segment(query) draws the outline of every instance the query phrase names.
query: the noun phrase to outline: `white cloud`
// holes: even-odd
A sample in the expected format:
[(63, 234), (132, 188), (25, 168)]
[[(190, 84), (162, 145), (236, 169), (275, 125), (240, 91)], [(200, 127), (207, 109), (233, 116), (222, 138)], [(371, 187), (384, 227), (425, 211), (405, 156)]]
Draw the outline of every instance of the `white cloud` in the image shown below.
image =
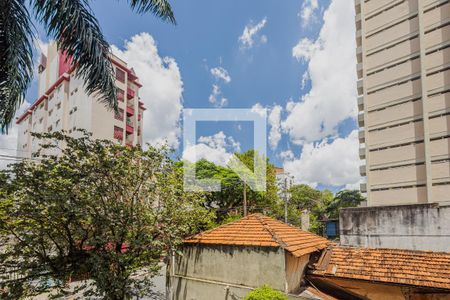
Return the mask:
[(267, 22), (267, 17), (264, 17), (261, 21), (254, 25), (253, 25), (251, 21), (244, 29), (242, 34), (239, 38), (239, 42), (241, 43), (241, 48), (245, 49), (252, 48), (255, 44), (260, 43), (262, 44), (267, 43), (267, 36), (263, 35), (259, 36), (259, 32), (263, 29)]
[(337, 186), (345, 185), (352, 186), (358, 183), (360, 179), (359, 170), (359, 164), (360, 162), (358, 154), (359, 144), (357, 130), (353, 130), (346, 138), (336, 138), (328, 144), (326, 139), (319, 143), (308, 143), (304, 144), (302, 152), (298, 159), (288, 160), (284, 162), (284, 169), (288, 172), (295, 176), (295, 180), (300, 183), (305, 183), (315, 187), (320, 183), (328, 185)]
[(275, 105), (274, 107), (270, 109), (270, 112), (268, 117), (268, 121), (271, 127), (268, 140), (270, 145), (272, 149), (276, 149), (277, 146), (281, 138), (281, 131), (280, 127), (281, 115), (282, 107), (278, 105)]
[(198, 139), (198, 143), (194, 145), (187, 146), (182, 155), (183, 159), (191, 162), (195, 162), (202, 159), (205, 159), (214, 163), (225, 167), (234, 152), (240, 152), (240, 143), (235, 141), (232, 136), (227, 136), (221, 131), (211, 136), (202, 136)]
[(254, 104), (251, 108), (251, 112), (257, 113), (262, 116), (264, 116), (265, 112), (266, 109), (259, 103)]
[(222, 67), (215, 67), (210, 70), (211, 74), (218, 80), (218, 79), (222, 79), (225, 83), (229, 83), (231, 80), (231, 78), (227, 70)]
[(277, 155), (284, 161), (286, 161), (293, 160), (295, 157), (294, 153), (290, 150), (285, 150), (287, 151), (282, 151)]
[(212, 89), (212, 91), (208, 98), (209, 102), (215, 106), (216, 107), (221, 108), (227, 105), (228, 103), (228, 99), (224, 97), (222, 97), (222, 93), (219, 85), (215, 84), (213, 84)]
[(46, 42), (40, 39), (41, 38), (36, 38), (35, 40), (34, 38), (34, 43), (36, 50), (37, 48), (38, 54), (38, 59), (40, 59), (40, 55), (42, 54), (47, 55), (49, 43), (51, 43), (51, 40), (50, 42)]
[(302, 38), (297, 45), (293, 47), (292, 51), (292, 55), (299, 60), (307, 62), (320, 50), (321, 46), (320, 42), (322, 41), (318, 40), (314, 42), (307, 38)]
[(143, 86), (140, 90), (140, 97), (147, 109), (143, 114), (144, 128), (143, 135), (144, 141), (154, 145), (161, 144), (167, 142), (170, 146), (177, 147), (179, 142), (180, 127), (179, 126), (180, 114), (183, 106), (182, 101), (183, 84), (179, 68), (174, 58), (168, 57), (161, 57), (158, 53), (156, 42), (150, 34), (143, 32), (132, 37), (130, 41), (125, 41), (124, 50), (120, 50), (117, 46), (112, 46), (113, 53), (126, 61), (130, 67), (133, 67)]
[(305, 38), (301, 40), (293, 49), (293, 56), (308, 63), (308, 72), (311, 82), (311, 90), (297, 102), (289, 102), (286, 108), (289, 113), (288, 117), (282, 123), (283, 129), (288, 132), (292, 141), (297, 144), (316, 141), (336, 134), (338, 123), (350, 117), (356, 117), (357, 112), (356, 101), (356, 79), (355, 33), (354, 14), (354, 5), (352, 0), (333, 0), (323, 16), (324, 22), (317, 40), (313, 42)]
[(18, 161), (12, 158), (14, 157), (25, 157), (23, 152), (17, 150), (18, 128), (15, 122), (16, 117), (21, 116), (30, 105), (30, 102), (24, 101), (21, 105), (17, 111), (13, 120), (13, 124), (9, 129), (8, 134), (0, 134), (0, 170), (7, 168), (7, 165)]
[(319, 8), (318, 0), (304, 0), (301, 11), (299, 14), (302, 21), (302, 26), (305, 27), (309, 25), (315, 20), (317, 19), (317, 15), (316, 15)]
[(301, 90), (304, 90), (306, 86), (306, 84), (308, 81), (309, 79), (310, 81), (309, 74), (307, 71), (305, 71), (302, 76), (301, 85)]
[(343, 189), (352, 190), (360, 190), (360, 184), (362, 183), (361, 179), (360, 181), (358, 181), (354, 183), (346, 184)]

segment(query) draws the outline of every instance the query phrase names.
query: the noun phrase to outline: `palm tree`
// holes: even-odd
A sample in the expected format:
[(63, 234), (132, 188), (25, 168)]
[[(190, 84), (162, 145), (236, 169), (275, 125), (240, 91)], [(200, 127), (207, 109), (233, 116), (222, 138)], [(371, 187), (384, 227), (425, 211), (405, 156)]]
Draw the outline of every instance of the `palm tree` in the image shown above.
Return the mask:
[[(89, 6), (89, 0), (0, 0), (0, 132), (6, 134), (17, 109), (24, 100), (25, 93), (32, 79), (33, 73), (33, 44), (34, 37), (31, 13), (35, 15), (36, 19), (44, 25), (48, 35), (55, 39), (59, 48), (71, 57), (79, 75), (85, 82), (86, 91), (90, 94), (98, 92), (100, 96), (100, 100), (113, 109), (117, 109), (117, 104), (112, 65), (109, 59), (110, 48), (102, 33), (97, 20), (94, 16)], [(151, 13), (164, 20), (175, 24), (175, 18), (168, 0), (127, 0), (132, 9), (140, 14)]]

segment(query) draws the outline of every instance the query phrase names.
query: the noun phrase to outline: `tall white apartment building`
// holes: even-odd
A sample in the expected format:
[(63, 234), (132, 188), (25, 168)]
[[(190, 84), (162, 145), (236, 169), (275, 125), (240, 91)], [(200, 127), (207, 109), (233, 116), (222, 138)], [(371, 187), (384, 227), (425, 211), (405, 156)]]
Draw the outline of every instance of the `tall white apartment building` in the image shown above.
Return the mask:
[(95, 95), (88, 96), (84, 88), (83, 80), (76, 77), (76, 70), (71, 65), (70, 60), (66, 62), (66, 55), (57, 49), (56, 43), (51, 43), (46, 55), (42, 55), (39, 67), (38, 90), (38, 95), (37, 99), (24, 114), (17, 118), (16, 122), (19, 128), (18, 133), (18, 155), (22, 157), (29, 157), (39, 149), (39, 140), (32, 137), (31, 132), (41, 133), (64, 130), (69, 134), (75, 134), (75, 129), (84, 129), (92, 133), (94, 139), (106, 139), (125, 145), (142, 145), (142, 131), (144, 106), (139, 97), (139, 90), (141, 86), (133, 70), (129, 68), (125, 62), (112, 54), (111, 58), (116, 78), (116, 84), (118, 92), (119, 112), (115, 112), (97, 100)]
[(368, 205), (373, 206), (444, 202), (450, 203), (450, 0), (355, 0), (358, 86), (358, 97), (360, 136), (360, 157), (367, 162), (361, 168), (361, 175), (366, 176), (367, 183), (362, 185), (362, 190), (367, 191)]
[(357, 246), (429, 250), (450, 252), (450, 0), (355, 0), (358, 87), (360, 157), (365, 160), (365, 165), (361, 166), (361, 174), (366, 177), (367, 183), (362, 185), (368, 196), (367, 207), (340, 209), (340, 244)]

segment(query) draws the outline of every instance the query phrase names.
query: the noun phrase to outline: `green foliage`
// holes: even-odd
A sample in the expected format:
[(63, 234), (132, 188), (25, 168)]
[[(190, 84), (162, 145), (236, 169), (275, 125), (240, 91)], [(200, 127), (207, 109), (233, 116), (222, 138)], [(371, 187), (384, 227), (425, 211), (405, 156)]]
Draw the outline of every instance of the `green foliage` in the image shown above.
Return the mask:
[[(13, 299), (29, 297), (47, 291), (66, 295), (71, 293), (80, 292), (83, 298), (99, 296), (105, 299), (128, 299), (152, 293), (150, 279), (158, 272), (161, 259), (180, 244), (183, 237), (197, 232), (208, 226), (212, 215), (202, 206), (205, 200), (202, 193), (184, 193), (182, 183), (182, 173), (174, 167), (167, 150), (150, 147), (145, 151), (135, 147), (129, 148), (106, 141), (90, 139), (86, 134), (76, 139), (60, 133), (34, 135), (46, 141), (52, 141), (43, 147), (39, 162), (25, 161), (15, 164), (12, 169), (0, 176), (3, 183), (0, 187), (0, 244), (5, 245), (0, 256), (0, 299)], [(72, 279), (87, 278), (92, 280), (86, 281), (75, 290), (68, 288), (68, 282)], [(65, 145), (60, 156), (49, 155), (57, 145)], [(20, 279), (13, 281), (3, 281), (13, 269)]]
[[(242, 217), (243, 213), (243, 191), (244, 186), (243, 182), (235, 172), (231, 168), (220, 166), (203, 159), (199, 161), (195, 164), (197, 178), (202, 179), (215, 179), (221, 181), (221, 191), (217, 192), (211, 192), (206, 194), (205, 206), (215, 211), (217, 218), (217, 223), (220, 224)], [(280, 215), (281, 204), (278, 198), (275, 171), (274, 166), (267, 161), (266, 180), (266, 192), (255, 192), (247, 185), (246, 189), (247, 199), (248, 213), (262, 212), (274, 216)], [(253, 150), (249, 150), (243, 153), (234, 153), (252, 172), (254, 167), (254, 156), (257, 155), (257, 159), (265, 159)], [(178, 166), (191, 167), (188, 162), (181, 164)]]
[(345, 207), (354, 207), (359, 205), (365, 199), (359, 191), (342, 190), (334, 196), (332, 192), (328, 190), (321, 191), (304, 184), (298, 184), (300, 185), (295, 185), (290, 189), (291, 195), (291, 199), (289, 203), (288, 214), (289, 223), (299, 226), (301, 225), (300, 216), (302, 211), (307, 210), (310, 215), (310, 226), (309, 230), (322, 236), (324, 228), (324, 220), (339, 218), (339, 209)]
[(327, 213), (329, 218), (339, 218), (339, 208), (354, 207), (358, 206), (361, 202), (366, 200), (361, 194), (358, 190), (343, 190), (338, 192), (335, 196), (333, 200), (327, 208)]
[(287, 300), (288, 298), (286, 295), (279, 291), (273, 289), (267, 285), (263, 285), (263, 286), (253, 290), (246, 295), (243, 299), (244, 300)]
[[(42, 23), (48, 35), (58, 42), (58, 47), (73, 59), (73, 65), (77, 66), (77, 73), (85, 82), (86, 90), (90, 95), (98, 91), (100, 100), (117, 110), (117, 102), (113, 69), (110, 59), (110, 47), (103, 35), (97, 20), (89, 7), (89, 1), (83, 0), (59, 1), (31, 0), (29, 4), (22, 0), (9, 0), (0, 2), (0, 132), (6, 132), (14, 116), (17, 109), (24, 100), (25, 93), (33, 77), (33, 37), (31, 17), (28, 10), (32, 10), (37, 20)], [(151, 13), (164, 20), (175, 23), (174, 15), (168, 0), (128, 0), (131, 7), (138, 13)]]

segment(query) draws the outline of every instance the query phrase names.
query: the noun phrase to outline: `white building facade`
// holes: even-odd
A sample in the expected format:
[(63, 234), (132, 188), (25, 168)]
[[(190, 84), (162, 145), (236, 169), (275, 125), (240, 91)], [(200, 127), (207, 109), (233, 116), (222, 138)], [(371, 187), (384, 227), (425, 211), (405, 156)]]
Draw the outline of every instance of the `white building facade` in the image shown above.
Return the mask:
[(142, 134), (144, 106), (139, 97), (139, 90), (142, 86), (133, 70), (129, 68), (125, 62), (112, 55), (111, 60), (115, 72), (119, 112), (116, 113), (98, 100), (98, 95), (87, 95), (82, 78), (76, 78), (76, 70), (71, 65), (70, 59), (66, 61), (66, 55), (57, 49), (57, 45), (54, 43), (49, 45), (47, 55), (42, 55), (39, 67), (38, 86), (38, 95), (37, 99), (24, 114), (17, 118), (16, 122), (18, 126), (18, 139), (17, 152), (20, 157), (31, 157), (39, 148), (40, 141), (31, 136), (32, 132), (41, 133), (59, 131), (63, 130), (70, 135), (75, 135), (77, 129), (84, 129), (91, 133), (93, 138), (110, 140), (125, 145), (133, 146), (142, 145)]

